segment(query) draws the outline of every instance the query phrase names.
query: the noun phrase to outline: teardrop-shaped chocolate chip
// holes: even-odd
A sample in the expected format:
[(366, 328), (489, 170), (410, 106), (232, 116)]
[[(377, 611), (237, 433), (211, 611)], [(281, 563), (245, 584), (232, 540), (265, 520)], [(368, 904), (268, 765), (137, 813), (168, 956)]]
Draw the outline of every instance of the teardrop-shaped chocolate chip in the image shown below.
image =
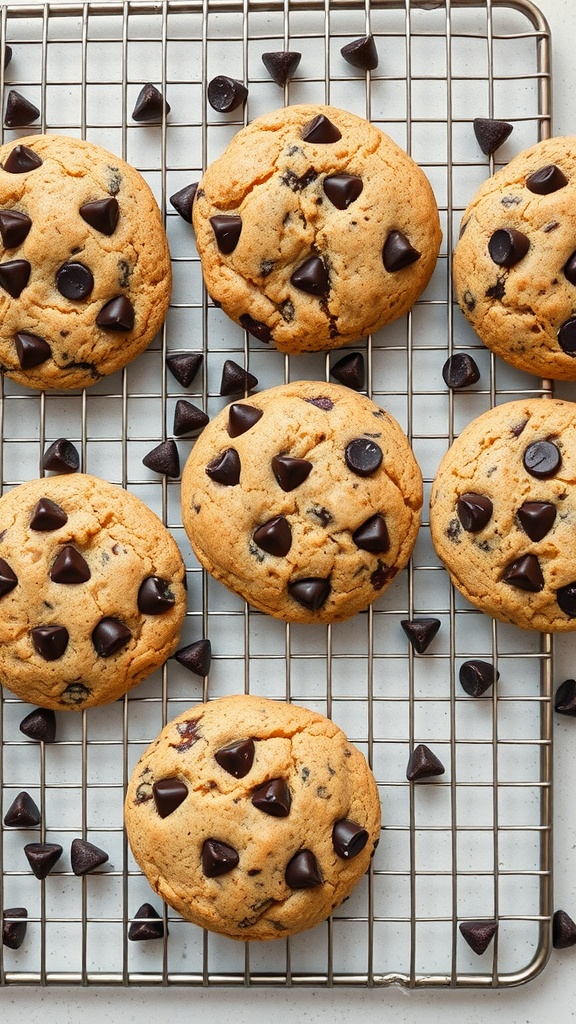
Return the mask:
[(546, 479), (556, 474), (559, 470), (562, 463), (562, 456), (557, 446), (552, 442), (545, 440), (539, 440), (529, 445), (525, 450), (523, 457), (523, 464), (528, 473), (538, 479)]
[(263, 414), (262, 410), (246, 404), (239, 403), (235, 403), (230, 406), (229, 410), (227, 430), (230, 437), (234, 438), (243, 434), (257, 423), (261, 418)]
[(375, 70), (378, 65), (378, 54), (374, 38), (372, 34), (353, 40), (343, 46), (340, 52), (344, 59), (352, 66), (361, 70)]
[(210, 220), (218, 248), (224, 254), (231, 254), (237, 246), (242, 230), (242, 220), (240, 216), (234, 215), (214, 215)]
[(23, 828), (36, 826), (40, 823), (41, 815), (39, 808), (29, 793), (22, 791), (16, 797), (6, 812), (4, 819), (4, 825), (11, 827), (19, 827)]
[(304, 849), (295, 854), (291, 859), (288, 864), (285, 871), (285, 880), (289, 887), (296, 890), (314, 888), (322, 884), (323, 880), (317, 860), (313, 853), (309, 850)]
[(471, 697), (478, 698), (483, 695), (486, 691), (498, 681), (500, 674), (491, 663), (482, 660), (472, 659), (462, 663), (459, 670), (459, 681), (464, 691)]
[(138, 909), (128, 928), (128, 939), (131, 941), (148, 941), (163, 938), (165, 933), (164, 922), (162, 918), (151, 904), (145, 902)]
[(398, 230), (392, 230), (388, 235), (384, 244), (382, 252), (382, 256), (385, 269), (390, 273), (396, 272), (410, 265), (415, 262), (420, 258), (421, 254), (418, 250), (414, 248), (405, 234)]
[(279, 86), (284, 87), (293, 76), (301, 60), (301, 53), (296, 51), (276, 51), (262, 53), (262, 60), (271, 77)]
[(228, 359), (223, 364), (220, 388), (220, 395), (224, 397), (252, 390), (258, 385), (258, 379), (248, 371), (232, 360)]
[(154, 615), (160, 615), (170, 610), (175, 605), (175, 594), (171, 591), (169, 581), (155, 575), (145, 578), (139, 589), (137, 601), (138, 610), (143, 614)]
[(557, 165), (551, 164), (541, 168), (529, 175), (526, 179), (526, 186), (531, 192), (541, 195), (546, 195), (555, 192), (564, 187), (568, 184), (568, 179), (562, 171)]
[(480, 378), (480, 372), (476, 363), (472, 356), (467, 353), (455, 353), (446, 361), (442, 369), (442, 376), (447, 386), (452, 389), (456, 390), (468, 387), (477, 382)]
[(67, 523), (68, 517), (65, 511), (57, 504), (48, 498), (44, 497), (38, 501), (33, 510), (30, 522), (30, 528), (35, 531), (44, 532), (52, 531), (58, 529)]
[(3, 244), (6, 249), (16, 248), (24, 242), (32, 226), (32, 221), (28, 215), (14, 210), (4, 210), (0, 212), (0, 234)]
[(213, 839), (208, 839), (203, 843), (201, 858), (203, 872), (206, 877), (213, 878), (229, 872), (235, 868), (239, 862), (239, 854), (234, 848), (223, 842)]
[(255, 746), (252, 738), (235, 741), (218, 749), (214, 756), (217, 763), (229, 774), (238, 779), (243, 778), (250, 772), (253, 764), (255, 753)]
[(364, 477), (369, 476), (376, 472), (382, 463), (383, 455), (381, 448), (371, 439), (360, 437), (349, 442), (345, 450), (345, 460), (349, 469), (357, 475)]
[(39, 879), (45, 879), (62, 855), (63, 849), (60, 844), (52, 843), (31, 843), (24, 846), (24, 853), (35, 877)]
[(37, 653), (47, 661), (51, 661), (58, 660), (64, 653), (68, 644), (69, 636), (68, 630), (64, 626), (56, 625), (43, 625), (32, 628), (31, 633), (32, 643)]
[(170, 203), (177, 212), (187, 223), (192, 224), (193, 217), (192, 212), (193, 205), (199, 183), (196, 181), (184, 187), (172, 195), (169, 199)]
[(198, 432), (204, 428), (209, 422), (209, 418), (206, 413), (186, 400), (181, 399), (177, 401), (175, 408), (173, 431), (174, 435), (179, 437), (185, 434)]
[(73, 444), (65, 438), (59, 438), (48, 447), (45, 452), (42, 461), (43, 470), (53, 471), (62, 474), (72, 473), (78, 470), (80, 463), (79, 453)]
[(513, 125), (504, 121), (487, 118), (475, 118), (473, 124), (473, 130), (482, 152), (486, 155), (491, 155), (504, 143), (511, 133), (513, 129)]
[(554, 703), (554, 708), (557, 713), (572, 717), (576, 717), (576, 680), (572, 679), (567, 679), (558, 686), (555, 694)]
[(478, 494), (473, 492), (466, 492), (459, 497), (457, 503), (457, 511), (458, 517), (463, 528), (468, 532), (478, 532), (486, 526), (490, 519), (493, 513), (493, 504), (490, 498), (485, 495)]
[(324, 115), (322, 114), (316, 116), (303, 127), (301, 136), (303, 141), (318, 144), (331, 144), (340, 140), (342, 136), (337, 126)]
[(9, 173), (19, 174), (29, 172), (41, 166), (43, 162), (39, 155), (31, 149), (21, 144), (17, 144), (10, 152), (3, 166), (4, 170)]
[(518, 263), (526, 254), (530, 247), (530, 240), (524, 233), (513, 228), (502, 228), (494, 232), (491, 236), (488, 244), (488, 248), (491, 259), (496, 265), (510, 268)]
[(572, 317), (563, 323), (558, 330), (558, 341), (561, 349), (567, 354), (571, 356), (576, 355), (576, 317)]
[(542, 590), (544, 586), (544, 579), (540, 565), (536, 556), (531, 553), (513, 561), (508, 565), (504, 571), (502, 578), (505, 583), (511, 585), (528, 592), (538, 592)]
[(12, 48), (9, 44), (5, 44), (4, 49), (3, 62), (5, 71), (11, 61), (13, 54)]
[(298, 289), (307, 293), (325, 297), (329, 294), (330, 286), (328, 272), (324, 262), (319, 256), (312, 256), (297, 268), (290, 278), (291, 283)]
[(555, 505), (548, 502), (525, 502), (518, 510), (518, 517), (524, 530), (531, 540), (538, 541), (542, 539), (551, 529), (556, 517), (557, 511)]
[(349, 353), (333, 364), (330, 371), (331, 375), (340, 383), (359, 392), (364, 387), (365, 377), (365, 361), (362, 353)]
[(241, 465), (238, 453), (235, 449), (231, 448), (225, 451), (209, 463), (205, 468), (206, 474), (215, 482), (228, 486), (235, 486), (239, 483), (241, 470)]
[(381, 553), (387, 551), (390, 545), (389, 535), (384, 517), (378, 513), (368, 519), (353, 533), (352, 538), (358, 548), (374, 553)]
[(281, 778), (276, 778), (266, 782), (255, 789), (252, 796), (252, 804), (260, 811), (274, 817), (288, 817), (291, 805), (291, 793), (287, 782)]
[(170, 777), (155, 781), (152, 790), (156, 809), (161, 818), (165, 818), (174, 812), (184, 801), (188, 795), (188, 786), (181, 780), (174, 777)]
[(285, 456), (274, 456), (271, 462), (272, 470), (277, 481), (281, 488), (286, 492), (292, 491), (304, 482), (312, 470), (313, 464), (307, 460)]
[(201, 677), (206, 677), (209, 673), (211, 665), (211, 644), (209, 639), (202, 639), (178, 650), (175, 655), (176, 661), (188, 670)]
[(208, 85), (207, 92), (208, 101), (213, 108), (218, 111), (227, 113), (236, 109), (245, 104), (248, 96), (248, 91), (243, 83), (228, 76), (220, 75), (211, 80)]
[(562, 611), (571, 618), (576, 618), (576, 580), (560, 588), (556, 592), (556, 599), (559, 606)]
[(108, 658), (128, 643), (132, 636), (131, 630), (125, 624), (115, 617), (108, 616), (101, 619), (92, 632), (92, 642), (97, 654), (101, 657)]
[(40, 110), (29, 100), (16, 90), (12, 89), (8, 92), (4, 121), (6, 127), (11, 128), (22, 127), (32, 124), (36, 119), (40, 117)]
[(50, 358), (52, 354), (49, 344), (41, 337), (25, 332), (18, 332), (15, 336), (15, 343), (17, 356), (21, 368), (25, 370), (30, 369), (42, 364)]
[(335, 822), (332, 833), (332, 843), (335, 853), (340, 857), (344, 859), (351, 859), (357, 856), (365, 847), (369, 837), (368, 831), (357, 823), (347, 818), (343, 818)]
[(58, 270), (56, 274), (56, 285), (59, 292), (65, 297), (73, 301), (79, 301), (88, 297), (92, 292), (94, 285), (94, 279), (91, 270), (80, 262), (71, 261), (63, 264)]
[(400, 624), (404, 632), (408, 638), (413, 649), (419, 654), (423, 654), (427, 649), (439, 630), (441, 623), (439, 619), (431, 617), (421, 617), (409, 620), (401, 620)]
[(556, 910), (553, 916), (552, 942), (554, 948), (559, 949), (568, 948), (576, 944), (576, 924), (572, 918), (563, 910)]
[(104, 330), (124, 332), (130, 332), (134, 327), (135, 317), (134, 308), (129, 300), (126, 296), (122, 295), (114, 298), (104, 305), (96, 318), (96, 324)]
[(119, 205), (117, 199), (113, 196), (84, 203), (79, 209), (80, 216), (94, 229), (107, 236), (111, 236), (115, 232), (119, 217)]
[(409, 759), (406, 771), (406, 778), (410, 781), (419, 781), (420, 779), (434, 777), (444, 774), (445, 769), (442, 763), (429, 747), (424, 744), (419, 744), (413, 751)]
[(26, 936), (28, 911), (24, 907), (16, 907), (14, 908), (4, 908), (2, 918), (2, 944), (8, 948), (14, 950), (19, 949), (23, 943)]
[(27, 260), (14, 260), (9, 262), (0, 263), (0, 286), (14, 298), (18, 298), (30, 280), (31, 266)]
[(335, 207), (341, 210), (347, 209), (359, 196), (363, 190), (363, 180), (358, 176), (345, 173), (339, 173), (325, 177), (323, 184), (323, 189), (327, 197)]
[(18, 579), (11, 567), (3, 558), (0, 558), (0, 598), (3, 597), (14, 589), (17, 585)]
[(490, 921), (479, 921), (461, 922), (459, 926), (460, 931), (465, 940), (476, 955), (482, 955), (488, 947), (498, 928), (498, 923), (494, 920)]
[(255, 338), (263, 343), (269, 343), (272, 339), (272, 332), (268, 325), (251, 317), (249, 314), (245, 313), (239, 317), (239, 322), (244, 329)]
[(177, 478), (180, 473), (180, 460), (177, 446), (175, 442), (172, 438), (168, 438), (166, 441), (162, 442), (145, 455), (142, 460), (143, 465), (157, 473), (164, 475), (171, 478)]
[(190, 387), (195, 377), (203, 362), (203, 354), (196, 352), (178, 352), (166, 356), (166, 364), (171, 373), (184, 389)]
[(85, 582), (91, 578), (91, 571), (86, 561), (80, 553), (71, 545), (65, 546), (57, 557), (52, 566), (49, 574), (52, 581), (61, 584), (79, 584)]
[(314, 612), (318, 611), (326, 601), (331, 591), (331, 587), (329, 579), (312, 577), (296, 580), (288, 583), (288, 591), (291, 597), (308, 610)]
[(161, 120), (163, 113), (168, 114), (171, 108), (167, 101), (165, 101), (161, 93), (156, 86), (151, 83), (146, 83), (140, 91), (136, 100), (132, 113), (132, 119), (138, 122), (148, 122)]
[(79, 839), (72, 840), (70, 855), (71, 866), (75, 875), (80, 877), (92, 871), (108, 861), (109, 856), (105, 851), (93, 844), (85, 840)]
[(253, 534), (253, 540), (260, 549), (268, 553), (277, 557), (284, 557), (290, 549), (292, 544), (292, 534), (290, 526), (287, 519), (283, 516), (276, 516), (259, 527)]
[(35, 708), (20, 722), (19, 728), (21, 732), (29, 738), (37, 742), (44, 742), (49, 743), (54, 742), (56, 735), (56, 717), (53, 709)]

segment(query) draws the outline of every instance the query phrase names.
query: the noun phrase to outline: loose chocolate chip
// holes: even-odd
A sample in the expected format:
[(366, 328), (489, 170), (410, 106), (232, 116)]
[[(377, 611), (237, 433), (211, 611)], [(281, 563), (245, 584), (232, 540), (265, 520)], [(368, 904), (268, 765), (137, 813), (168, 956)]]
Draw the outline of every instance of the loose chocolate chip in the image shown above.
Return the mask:
[(406, 771), (406, 776), (409, 781), (418, 781), (424, 778), (435, 777), (444, 774), (445, 770), (444, 766), (434, 753), (424, 744), (419, 744), (413, 751), (409, 759)]
[(383, 455), (381, 448), (373, 441), (363, 437), (354, 439), (347, 444), (345, 451), (345, 460), (349, 469), (356, 474), (362, 477), (366, 477), (371, 475), (376, 472), (382, 463)]
[(142, 460), (143, 465), (157, 473), (164, 475), (171, 478), (177, 478), (180, 473), (180, 462), (178, 449), (174, 440), (170, 438), (154, 447)]
[(341, 173), (328, 176), (324, 179), (323, 188), (325, 194), (335, 207), (341, 210), (347, 209), (359, 196), (362, 192), (363, 188), (363, 182), (361, 178), (355, 175), (344, 173)]
[(0, 286), (14, 298), (18, 298), (30, 280), (31, 266), (27, 260), (14, 260), (3, 263), (0, 263)]
[(186, 784), (178, 778), (172, 777), (159, 780), (154, 783), (152, 788), (154, 801), (158, 814), (163, 819), (170, 815), (181, 805), (188, 795), (188, 788)]
[(76, 472), (78, 470), (80, 463), (79, 453), (73, 444), (65, 438), (59, 438), (48, 447), (45, 452), (42, 461), (42, 466), (44, 470), (53, 471), (64, 474)]
[(187, 669), (200, 677), (204, 677), (209, 674), (211, 663), (211, 642), (207, 639), (201, 639), (177, 651), (175, 655), (176, 660)]
[(145, 941), (157, 939), (162, 939), (164, 936), (164, 924), (162, 919), (153, 906), (148, 903), (144, 903), (136, 912), (136, 914), (129, 926), (128, 933), (128, 939), (131, 941)]
[(572, 317), (561, 325), (558, 331), (558, 339), (561, 349), (567, 354), (571, 356), (576, 355), (576, 318)]
[(445, 363), (442, 370), (442, 376), (447, 386), (452, 389), (459, 389), (468, 387), (477, 382), (480, 378), (480, 372), (476, 363), (472, 356), (466, 353), (454, 353)]
[(25, 370), (30, 369), (42, 364), (51, 357), (51, 350), (49, 344), (41, 337), (25, 332), (18, 332), (15, 337), (16, 350), (19, 363), (21, 368)]
[(50, 709), (36, 708), (27, 715), (21, 722), (19, 726), (20, 731), (29, 738), (38, 742), (45, 742), (49, 743), (54, 741), (56, 736), (56, 717), (54, 711)]
[(76, 876), (82, 876), (92, 871), (108, 861), (109, 856), (106, 852), (94, 845), (82, 839), (76, 839), (72, 841), (70, 854), (71, 866), (73, 871)]
[(137, 600), (137, 605), (139, 610), (142, 614), (155, 615), (160, 615), (170, 610), (175, 605), (175, 596), (171, 590), (169, 581), (155, 575), (152, 575), (144, 580), (139, 589)]
[(341, 54), (346, 61), (352, 66), (361, 70), (373, 70), (377, 68), (378, 64), (378, 55), (374, 38), (371, 34), (366, 36), (356, 39), (348, 43), (340, 49)]
[(232, 360), (228, 359), (223, 363), (220, 391), (220, 396), (228, 396), (252, 390), (258, 385), (258, 380), (255, 376)]
[(188, 223), (192, 224), (192, 210), (194, 201), (198, 187), (199, 182), (193, 182), (172, 195), (169, 199), (170, 203), (180, 216)]
[(31, 149), (21, 144), (17, 144), (10, 152), (3, 166), (5, 171), (9, 173), (19, 174), (29, 172), (41, 166), (43, 162), (41, 158)]
[(13, 210), (0, 211), (0, 233), (4, 247), (7, 249), (15, 248), (24, 242), (32, 226), (32, 222), (29, 216), (23, 213)]
[(256, 530), (253, 535), (253, 540), (260, 549), (268, 553), (277, 557), (284, 557), (290, 549), (292, 544), (292, 534), (290, 526), (287, 519), (283, 516), (276, 516), (265, 523)]
[(4, 124), (9, 128), (22, 127), (32, 124), (40, 115), (40, 110), (24, 96), (15, 90), (11, 89), (8, 94), (5, 113)]
[(526, 187), (535, 194), (544, 195), (550, 194), (564, 187), (568, 184), (568, 180), (562, 171), (557, 165), (551, 164), (541, 168), (529, 175), (526, 180)]
[(410, 265), (421, 257), (421, 253), (412, 246), (408, 238), (401, 231), (393, 230), (388, 235), (384, 244), (382, 252), (383, 261), (385, 269), (390, 273), (396, 272)]
[(189, 353), (179, 352), (167, 356), (166, 361), (166, 365), (174, 377), (182, 387), (187, 388), (190, 386), (202, 364), (203, 360), (203, 353)]
[(198, 408), (189, 402), (184, 400), (178, 400), (175, 407), (173, 433), (178, 436), (199, 431), (205, 427), (209, 421), (208, 415)]
[(532, 443), (525, 449), (523, 457), (523, 464), (528, 473), (538, 479), (546, 479), (556, 474), (559, 470), (562, 463), (562, 456), (557, 446), (552, 442), (544, 440), (540, 440)]
[(278, 778), (266, 782), (255, 789), (252, 796), (252, 804), (260, 811), (274, 817), (288, 817), (291, 805), (291, 793), (287, 783), (284, 779)]
[(253, 764), (255, 753), (255, 746), (252, 738), (238, 740), (218, 749), (214, 756), (217, 763), (229, 774), (238, 779), (243, 778), (250, 772)]
[(552, 931), (552, 937), (553, 947), (557, 949), (561, 949), (570, 947), (576, 944), (576, 924), (570, 916), (564, 911), (558, 910), (553, 914)]
[(209, 463), (205, 468), (206, 474), (214, 481), (227, 486), (235, 486), (239, 483), (241, 470), (241, 465), (238, 453), (235, 449), (231, 448), (225, 451)]
[(300, 290), (310, 294), (326, 297), (329, 293), (330, 287), (328, 272), (324, 262), (319, 256), (312, 256), (293, 272), (290, 278), (291, 283)]
[(272, 78), (279, 86), (284, 87), (293, 76), (301, 60), (301, 53), (296, 51), (276, 51), (262, 53), (262, 60), (264, 65)]
[(134, 309), (129, 299), (125, 295), (121, 295), (114, 298), (104, 305), (96, 318), (96, 325), (105, 330), (123, 332), (129, 332), (134, 328), (135, 316)]
[(554, 708), (557, 713), (573, 717), (576, 717), (576, 680), (572, 679), (568, 679), (561, 683), (558, 687), (555, 694)]
[(58, 861), (62, 855), (63, 849), (60, 844), (52, 843), (31, 843), (24, 846), (24, 853), (36, 878), (44, 880)]
[(105, 658), (109, 657), (128, 643), (132, 636), (130, 629), (118, 619), (114, 617), (109, 616), (101, 619), (92, 632), (92, 642), (97, 654)]
[(473, 130), (482, 152), (486, 155), (492, 155), (506, 140), (513, 130), (513, 125), (504, 121), (487, 118), (475, 118), (473, 124)]
[(542, 590), (544, 586), (544, 580), (539, 562), (536, 556), (532, 554), (527, 554), (509, 564), (504, 571), (502, 578), (503, 582), (528, 592), (538, 592)]
[(271, 462), (272, 471), (280, 487), (286, 492), (292, 491), (304, 482), (313, 468), (313, 464), (307, 460), (285, 456), (274, 456)]
[(26, 792), (22, 791), (16, 797), (6, 812), (4, 819), (4, 825), (11, 827), (19, 827), (23, 828), (35, 826), (39, 824), (41, 819), (41, 814), (39, 809), (32, 797)]
[(524, 233), (512, 228), (503, 228), (494, 232), (489, 240), (488, 247), (491, 259), (499, 266), (510, 268), (519, 262), (526, 254), (530, 247), (530, 240)]
[(467, 694), (472, 697), (477, 698), (481, 696), (492, 686), (498, 681), (500, 674), (491, 663), (480, 660), (468, 660), (461, 664), (459, 671), (459, 680), (462, 687)]
[(32, 628), (31, 633), (32, 643), (36, 651), (44, 660), (49, 661), (58, 660), (64, 653), (68, 644), (69, 636), (68, 631), (64, 626), (54, 625), (44, 625)]
[(32, 530), (40, 532), (46, 532), (58, 529), (67, 523), (68, 519), (67, 515), (63, 509), (49, 498), (44, 497), (40, 499), (34, 507), (29, 525)]
[(102, 199), (88, 202), (79, 207), (79, 212), (84, 221), (96, 230), (105, 235), (110, 236), (114, 233), (119, 217), (119, 208), (118, 201), (113, 197), (107, 197)]
[(242, 229), (242, 220), (240, 216), (234, 215), (216, 215), (210, 218), (210, 223), (213, 229), (217, 245), (220, 251), (224, 254), (231, 254), (235, 249), (239, 241)]
[(376, 514), (368, 519), (353, 533), (352, 538), (358, 548), (374, 553), (381, 553), (387, 551), (390, 545), (389, 535), (384, 517), (380, 514)]
[(256, 424), (262, 417), (263, 411), (252, 406), (240, 403), (235, 403), (230, 406), (229, 410), (227, 430), (230, 437), (234, 438), (244, 433)]
[(210, 105), (217, 111), (227, 113), (236, 109), (246, 103), (248, 92), (247, 88), (239, 81), (223, 75), (220, 75), (211, 80), (208, 85), (207, 94)]
[(321, 114), (315, 117), (303, 127), (301, 136), (304, 141), (317, 144), (329, 144), (337, 142), (341, 139), (341, 132), (325, 115)]
[(331, 375), (340, 383), (355, 390), (360, 391), (364, 387), (365, 377), (365, 363), (363, 353), (351, 353), (346, 355), (336, 362), (331, 368)]
[(518, 517), (524, 530), (531, 540), (536, 541), (543, 539), (552, 527), (556, 517), (556, 507), (552, 504), (548, 502), (525, 502), (518, 510)]
[(94, 285), (94, 279), (90, 269), (80, 262), (67, 262), (60, 267), (56, 274), (56, 285), (59, 292), (65, 297), (73, 301), (79, 301), (88, 297), (92, 292)]
[(327, 599), (331, 590), (330, 579), (312, 577), (296, 580), (288, 583), (288, 591), (291, 597), (308, 610), (314, 612), (318, 611), (323, 605)]
[(303, 889), (314, 888), (322, 884), (322, 878), (317, 860), (313, 853), (309, 850), (304, 849), (295, 854), (291, 859), (288, 864), (285, 871), (285, 880), (289, 887), (296, 890)]
[(0, 558), (0, 598), (3, 597), (14, 589), (18, 582), (18, 578), (8, 563), (2, 558)]
[(237, 851), (232, 847), (220, 841), (213, 839), (208, 839), (203, 843), (201, 858), (203, 872), (206, 877), (213, 878), (229, 872), (235, 868), (239, 862), (239, 856)]
[(49, 574), (52, 581), (61, 584), (79, 584), (85, 582), (90, 579), (91, 575), (90, 569), (87, 563), (81, 554), (71, 545), (67, 545), (62, 550), (54, 562)]
[(132, 119), (138, 122), (147, 122), (161, 120), (163, 113), (167, 115), (170, 111), (170, 105), (164, 99), (161, 92), (151, 83), (145, 83), (138, 95), (132, 114)]
[(239, 321), (241, 325), (247, 332), (260, 341), (264, 343), (269, 343), (272, 339), (272, 333), (270, 328), (266, 324), (251, 317), (248, 313), (240, 315)]
[(564, 265), (563, 270), (564, 274), (567, 279), (571, 284), (576, 285), (576, 251), (571, 254), (571, 255)]
[(458, 517), (463, 528), (468, 532), (477, 532), (483, 529), (489, 521), (493, 513), (493, 504), (490, 498), (485, 495), (477, 494), (473, 492), (467, 492), (458, 497), (457, 503), (457, 511)]
[(438, 632), (441, 624), (440, 620), (436, 618), (430, 618), (422, 617), (417, 619), (407, 620), (401, 620), (400, 624), (415, 651), (421, 655), (425, 652)]
[(556, 600), (561, 610), (571, 618), (576, 618), (576, 581), (574, 581), (560, 588), (556, 592)]
[(498, 928), (498, 923), (494, 920), (490, 921), (477, 921), (463, 922), (459, 925), (459, 929), (463, 937), (473, 951), (478, 955), (482, 955), (486, 950)]
[(12, 49), (10, 45), (6, 44), (4, 48), (4, 69), (6, 69), (10, 63), (12, 58), (13, 53)]
[(27, 910), (21, 907), (4, 909), (2, 922), (2, 943), (9, 948), (15, 950), (19, 949), (23, 942), (26, 934), (27, 924)]
[(332, 843), (335, 853), (340, 857), (344, 859), (351, 859), (357, 856), (365, 847), (369, 837), (367, 830), (355, 822), (349, 819), (344, 818), (335, 822), (332, 833)]

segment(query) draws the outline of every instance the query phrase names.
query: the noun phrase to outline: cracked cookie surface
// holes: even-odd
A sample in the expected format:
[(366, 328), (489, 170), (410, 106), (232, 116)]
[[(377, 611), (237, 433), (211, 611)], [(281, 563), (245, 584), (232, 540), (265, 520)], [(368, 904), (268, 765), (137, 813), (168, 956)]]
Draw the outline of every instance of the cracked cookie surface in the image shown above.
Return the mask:
[(379, 329), (409, 310), (428, 283), (437, 259), (441, 237), (437, 207), (430, 184), (419, 166), (377, 127), (351, 113), (329, 106), (296, 105), (261, 116), (236, 135), (223, 154), (210, 165), (199, 184), (193, 207), (193, 221), (207, 291), (233, 319), (261, 341), (273, 343), (279, 350), (294, 353), (339, 347)]
[(298, 381), (261, 392), (225, 408), (205, 429), (193, 447), (182, 476), (182, 521), (199, 561), (215, 577), (259, 609), (283, 620), (312, 623), (341, 621), (366, 608), (389, 585), (408, 560), (418, 532), (422, 499), (422, 477), (407, 439), (396, 420), (368, 398), (342, 386), (315, 381)]
[(35, 388), (73, 388), (87, 386), (124, 366), (148, 346), (163, 323), (171, 294), (171, 268), (167, 242), (156, 200), (138, 171), (97, 145), (76, 139), (53, 135), (34, 135), (0, 146), (0, 366), (16, 382)]
[(333, 722), (303, 707), (247, 695), (220, 698), (192, 708), (168, 724), (136, 764), (126, 795), (125, 822), (133, 855), (155, 891), (187, 920), (235, 939), (278, 939), (312, 927), (329, 916), (366, 872), (380, 834), (380, 802), (375, 780), (363, 755)]
[(46, 708), (79, 710), (115, 700), (161, 665), (174, 652), (186, 607), (185, 570), (177, 545), (158, 517), (132, 494), (95, 477), (77, 474), (38, 479), (18, 486), (0, 498), (0, 678), (5, 686), (24, 700)]

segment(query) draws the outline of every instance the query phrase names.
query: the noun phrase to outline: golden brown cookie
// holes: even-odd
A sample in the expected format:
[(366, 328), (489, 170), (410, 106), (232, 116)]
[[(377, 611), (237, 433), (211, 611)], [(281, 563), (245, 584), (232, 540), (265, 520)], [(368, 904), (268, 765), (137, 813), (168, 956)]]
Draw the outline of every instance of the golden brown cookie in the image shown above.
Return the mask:
[(263, 342), (272, 342), (279, 350), (294, 353), (335, 348), (369, 334), (407, 312), (427, 285), (437, 259), (441, 238), (437, 206), (429, 182), (419, 166), (378, 128), (354, 114), (330, 106), (294, 105), (259, 117), (236, 135), (223, 154), (210, 165), (200, 182), (193, 205), (193, 222), (207, 290), (230, 317)]
[(0, 146), (0, 367), (18, 383), (37, 388), (71, 388), (87, 386), (124, 366), (151, 342), (165, 319), (171, 292), (170, 256), (159, 209), (148, 185), (137, 171), (111, 153), (91, 143), (58, 135), (34, 135)]
[(221, 698), (188, 710), (166, 726), (135, 766), (125, 802), (125, 822), (133, 855), (155, 891), (188, 921), (240, 940), (281, 938), (319, 924), (343, 901), (367, 869), (380, 833), (380, 803), (376, 783), (363, 755), (333, 722), (306, 708), (253, 696), (241, 695)]
[(92, 476), (77, 474), (34, 480), (19, 486), (0, 497), (0, 679), (16, 696), (46, 708), (79, 710), (113, 701), (160, 666), (174, 652), (186, 608), (185, 569), (177, 545), (156, 515), (132, 494)]
[(226, 408), (207, 426), (194, 446), (182, 476), (182, 520), (198, 559), (213, 576), (261, 610), (286, 621), (315, 623), (345, 620), (365, 608), (385, 589), (408, 561), (418, 532), (422, 499), (422, 478), (406, 437), (395, 420), (368, 398), (342, 386), (313, 381), (299, 381), (262, 392)]

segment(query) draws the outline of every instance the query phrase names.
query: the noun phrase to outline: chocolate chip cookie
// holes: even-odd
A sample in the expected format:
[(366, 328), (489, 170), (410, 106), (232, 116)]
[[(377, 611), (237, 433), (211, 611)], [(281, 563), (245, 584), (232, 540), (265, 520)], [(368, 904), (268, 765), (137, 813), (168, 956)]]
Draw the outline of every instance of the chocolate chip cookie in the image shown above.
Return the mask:
[(422, 499), (422, 477), (406, 438), (395, 419), (369, 399), (343, 386), (313, 381), (298, 381), (261, 392), (225, 408), (205, 429), (192, 450), (182, 477), (182, 520), (199, 561), (215, 577), (259, 609), (285, 621), (314, 623), (341, 621), (366, 608), (385, 589), (408, 560), (418, 532)]
[(0, 146), (0, 368), (16, 382), (35, 388), (71, 388), (87, 386), (124, 366), (150, 343), (164, 321), (170, 297), (171, 275), (169, 252), (159, 210), (150, 188), (136, 170), (97, 145), (69, 137), (36, 135)]
[(319, 924), (343, 901), (367, 869), (380, 833), (380, 803), (376, 783), (363, 755), (333, 722), (303, 707), (252, 696), (240, 695), (218, 699), (192, 708), (167, 725), (137, 763), (127, 790), (125, 818), (132, 853), (155, 891), (187, 920), (220, 933), (240, 940), (281, 938)]
[(461, 234), (454, 253), (453, 270), (455, 293), (462, 310), (484, 343), (493, 351), (515, 367), (543, 378), (575, 380), (576, 376), (576, 137), (548, 139), (521, 153), (483, 184), (463, 215)]
[(113, 701), (161, 665), (175, 648), (186, 605), (184, 565), (175, 541), (155, 514), (135, 496), (100, 479), (82, 473), (35, 480), (18, 486), (0, 498), (0, 680), (18, 697), (46, 708), (79, 710)]
[(435, 267), (441, 239), (438, 212), (432, 189), (422, 170), (385, 134), (364, 119), (330, 106), (294, 105), (258, 118), (238, 133), (221, 156), (207, 170), (198, 186), (193, 208), (193, 222), (207, 290), (229, 316), (262, 342), (271, 342), (282, 351), (294, 353), (335, 348), (369, 334), (407, 312), (424, 289)]
[(434, 546), (450, 574), (453, 583), (471, 603), (500, 620), (543, 632), (576, 630), (576, 568), (573, 555), (576, 514), (576, 405), (565, 401), (538, 398), (516, 401), (501, 405), (481, 415), (464, 429), (442, 460), (431, 492), (430, 523)]

